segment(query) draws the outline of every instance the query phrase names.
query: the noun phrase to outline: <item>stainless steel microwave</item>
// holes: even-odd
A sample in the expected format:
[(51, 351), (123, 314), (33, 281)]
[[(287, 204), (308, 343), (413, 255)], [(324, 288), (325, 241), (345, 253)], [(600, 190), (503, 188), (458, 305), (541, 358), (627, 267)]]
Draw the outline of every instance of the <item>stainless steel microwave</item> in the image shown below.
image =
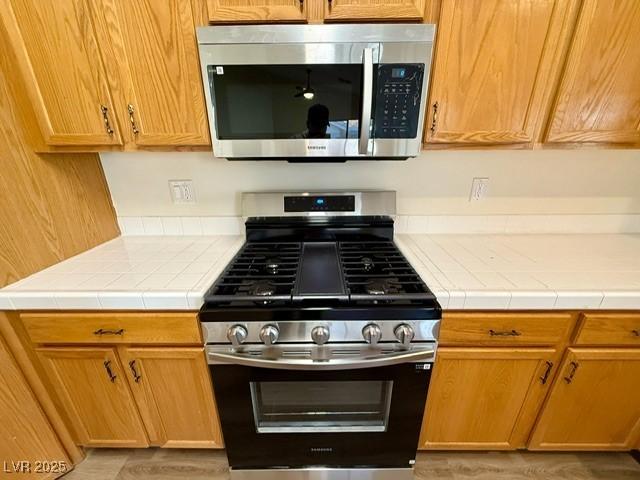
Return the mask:
[(406, 159), (420, 153), (435, 26), (428, 24), (350, 24), (346, 25), (273, 25), (200, 27), (197, 33), (214, 156), (235, 159), (273, 159), (315, 161), (358, 159)]

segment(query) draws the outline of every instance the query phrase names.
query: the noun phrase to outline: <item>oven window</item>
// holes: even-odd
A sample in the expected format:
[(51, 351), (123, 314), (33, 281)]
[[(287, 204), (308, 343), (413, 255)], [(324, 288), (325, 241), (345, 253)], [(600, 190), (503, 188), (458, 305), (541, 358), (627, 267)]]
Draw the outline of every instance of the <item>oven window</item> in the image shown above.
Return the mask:
[(209, 66), (208, 71), (215, 107), (217, 135), (220, 140), (261, 139), (299, 139), (310, 138), (335, 139), (358, 138), (362, 84), (362, 66), (357, 64), (319, 64), (315, 65), (235, 65)]
[(256, 429), (258, 433), (294, 433), (317, 432), (383, 432), (387, 429), (393, 385), (393, 381), (292, 381), (290, 382), (250, 382), (251, 392)]

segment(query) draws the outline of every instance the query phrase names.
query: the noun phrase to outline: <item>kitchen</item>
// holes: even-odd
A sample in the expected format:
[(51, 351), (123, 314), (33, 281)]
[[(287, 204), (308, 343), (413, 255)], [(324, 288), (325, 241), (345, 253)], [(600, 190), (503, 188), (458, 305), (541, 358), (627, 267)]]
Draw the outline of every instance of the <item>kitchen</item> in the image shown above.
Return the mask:
[(302, 478), (306, 479), (467, 478), (473, 471), (481, 478), (637, 478), (640, 474), (640, 247), (640, 5), (634, 0), (254, 0), (171, 0), (166, 2), (114, 0), (0, 1), (0, 155), (2, 159), (0, 285), (0, 453), (2, 478)]

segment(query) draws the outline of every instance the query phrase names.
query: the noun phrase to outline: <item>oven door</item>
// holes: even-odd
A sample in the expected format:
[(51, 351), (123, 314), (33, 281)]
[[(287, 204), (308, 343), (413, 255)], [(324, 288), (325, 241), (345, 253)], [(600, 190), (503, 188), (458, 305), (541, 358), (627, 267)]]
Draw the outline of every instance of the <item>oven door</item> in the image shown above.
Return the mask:
[[(420, 361), (367, 368), (339, 369), (309, 369), (292, 360), (292, 370), (285, 368), (286, 359), (279, 360), (277, 368), (268, 368), (224, 363), (224, 356), (212, 361), (210, 355), (210, 368), (230, 465), (233, 469), (300, 468), (319, 466), (334, 468), (372, 467), (385, 468), (409, 468), (415, 458), (432, 365), (431, 361)], [(323, 366), (330, 368), (331, 360)]]
[(379, 62), (380, 43), (301, 43), (294, 44), (202, 44), (199, 48), (207, 104), (214, 152), (217, 157), (238, 158), (318, 157), (367, 157), (373, 154), (373, 141), (370, 137), (372, 112), (374, 97), (374, 65)]

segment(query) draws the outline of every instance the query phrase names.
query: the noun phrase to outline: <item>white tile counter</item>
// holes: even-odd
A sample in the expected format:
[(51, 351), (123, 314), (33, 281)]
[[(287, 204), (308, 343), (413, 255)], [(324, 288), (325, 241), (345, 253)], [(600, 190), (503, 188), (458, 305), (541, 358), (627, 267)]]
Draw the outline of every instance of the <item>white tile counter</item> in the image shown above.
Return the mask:
[(419, 274), (437, 296), (443, 309), (640, 309), (640, 235), (625, 234), (575, 235), (469, 235), (398, 235), (395, 241)]
[[(640, 309), (640, 235), (627, 234), (569, 235), (489, 235), (399, 234), (395, 241), (411, 263), (435, 294), (444, 309)], [(120, 237), (33, 275), (0, 290), (0, 310), (61, 309), (196, 310), (202, 305), (203, 296), (245, 241), (241, 235), (193, 236), (147, 236)]]
[(0, 290), (0, 310), (55, 309), (76, 309), (91, 310), (110, 309), (151, 310), (172, 310), (199, 309), (203, 302), (203, 296), (244, 242), (244, 237), (237, 235), (210, 236), (123, 236), (110, 241), (35, 274)]

